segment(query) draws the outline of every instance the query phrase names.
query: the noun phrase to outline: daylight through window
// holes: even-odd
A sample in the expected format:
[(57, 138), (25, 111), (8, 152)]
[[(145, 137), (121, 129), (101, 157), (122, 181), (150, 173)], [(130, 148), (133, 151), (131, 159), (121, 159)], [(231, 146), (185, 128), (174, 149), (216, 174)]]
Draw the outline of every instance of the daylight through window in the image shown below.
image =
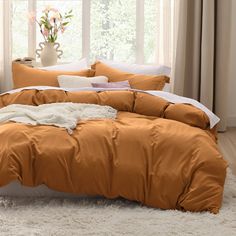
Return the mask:
[(65, 1), (57, 0), (12, 0), (12, 58), (24, 57), (28, 55), (35, 57), (35, 50), (43, 39), (39, 31), (38, 26), (28, 22), (28, 14), (32, 11), (36, 11), (38, 17), (46, 5), (54, 6), (63, 12), (73, 9), (73, 19), (66, 32), (57, 39), (64, 52), (62, 61), (67, 62), (80, 59), (82, 57), (87, 57), (91, 62), (96, 58), (103, 58), (112, 60), (129, 62), (133, 63), (160, 64), (170, 65), (172, 54), (173, 26), (174, 0), (69, 0)]

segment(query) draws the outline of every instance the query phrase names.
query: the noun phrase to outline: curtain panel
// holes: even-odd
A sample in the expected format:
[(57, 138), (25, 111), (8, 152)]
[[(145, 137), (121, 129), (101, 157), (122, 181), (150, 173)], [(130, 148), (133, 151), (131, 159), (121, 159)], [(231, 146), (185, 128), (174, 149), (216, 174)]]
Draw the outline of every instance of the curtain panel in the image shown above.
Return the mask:
[(0, 92), (5, 91), (11, 88), (12, 88), (11, 69), (11, 26), (10, 28), (11, 22), (10, 8), (11, 6), (10, 1), (8, 1), (0, 0)]
[(4, 75), (3, 76), (4, 70), (4, 51), (3, 36), (4, 38), (3, 33), (3, 1), (1, 0), (0, 3), (0, 91), (3, 85), (3, 81)]
[(226, 1), (218, 0), (178, 0), (179, 4), (178, 9), (178, 25), (176, 47), (176, 52), (174, 64), (175, 69), (173, 74), (174, 80), (173, 89), (174, 93), (193, 98), (198, 100), (216, 113), (221, 119), (218, 129), (223, 132), (226, 128), (227, 102), (227, 82), (230, 75), (229, 73), (230, 43), (230, 37), (231, 19), (230, 15), (231, 9), (231, 0)]

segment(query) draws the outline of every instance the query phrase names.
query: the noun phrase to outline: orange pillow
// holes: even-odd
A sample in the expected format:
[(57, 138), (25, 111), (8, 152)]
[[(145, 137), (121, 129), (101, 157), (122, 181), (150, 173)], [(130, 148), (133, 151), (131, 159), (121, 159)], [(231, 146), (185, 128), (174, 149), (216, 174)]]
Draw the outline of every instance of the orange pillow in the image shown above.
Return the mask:
[(164, 116), (165, 118), (174, 120), (179, 121), (183, 123), (185, 123), (195, 127), (199, 127), (203, 129), (207, 129), (208, 126), (209, 128), (209, 119), (207, 115), (201, 110), (191, 105), (187, 104), (171, 104), (165, 109), (164, 114)]
[(108, 66), (105, 64), (99, 61), (98, 61), (90, 67), (95, 71), (95, 76), (101, 76), (101, 75), (105, 76), (109, 78), (109, 82), (115, 82), (128, 80), (131, 86), (131, 88), (143, 90), (162, 90), (164, 87), (165, 83), (169, 83), (169, 77), (162, 75), (156, 75), (158, 76), (152, 75), (147, 75), (133, 74), (121, 71)]
[(88, 69), (89, 70), (76, 71), (72, 72), (64, 71), (47, 71), (39, 69), (33, 68), (17, 63), (12, 63), (12, 67), (13, 77), (14, 89), (19, 88), (31, 86), (50, 86), (59, 87), (58, 81), (57, 80), (57, 76), (60, 75), (73, 75), (89, 77), (89, 76), (93, 76), (92, 71)]

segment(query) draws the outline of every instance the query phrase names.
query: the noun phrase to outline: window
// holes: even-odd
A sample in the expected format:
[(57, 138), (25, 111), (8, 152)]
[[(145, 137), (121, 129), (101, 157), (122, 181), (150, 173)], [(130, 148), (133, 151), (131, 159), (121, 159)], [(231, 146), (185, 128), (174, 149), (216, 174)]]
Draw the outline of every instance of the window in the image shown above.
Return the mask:
[(173, 26), (174, 0), (69, 0), (65, 1), (59, 0), (12, 0), (12, 5), (11, 9), (12, 17), (12, 58), (24, 57), (28, 55), (35, 57), (35, 50), (43, 39), (36, 25), (28, 24), (28, 12), (35, 11), (39, 16), (46, 5), (51, 5), (59, 9), (64, 12), (73, 9), (73, 19), (67, 30), (58, 40), (64, 53), (62, 59), (65, 62), (77, 60), (83, 57), (87, 57), (92, 61), (96, 58), (104, 58), (112, 60), (129, 62), (133, 63), (160, 64), (170, 65), (172, 54)]
[(23, 57), (28, 55), (28, 24), (26, 23), (22, 24), (22, 22), (25, 22), (27, 18), (28, 8), (28, 1), (24, 0), (20, 1), (18, 0), (14, 0), (12, 6), (12, 43), (13, 41), (12, 48), (12, 57), (14, 58)]
[(96, 56), (113, 60), (117, 60), (135, 62), (136, 31), (136, 0), (95, 0), (91, 0), (91, 24), (90, 29), (91, 33), (90, 48), (91, 54), (90, 52), (91, 59), (95, 58)]

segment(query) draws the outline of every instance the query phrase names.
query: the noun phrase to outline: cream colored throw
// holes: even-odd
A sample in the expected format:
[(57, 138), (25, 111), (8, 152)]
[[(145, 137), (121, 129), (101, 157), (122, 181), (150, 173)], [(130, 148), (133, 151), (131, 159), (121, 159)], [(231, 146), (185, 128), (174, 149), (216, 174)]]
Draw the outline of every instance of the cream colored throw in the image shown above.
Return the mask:
[(80, 120), (97, 119), (104, 118), (115, 119), (117, 114), (116, 110), (109, 106), (104, 106), (92, 104), (88, 104), (72, 103), (59, 103), (45, 104), (37, 106), (25, 105), (16, 104), (10, 105), (0, 109), (0, 122), (5, 122), (12, 121), (17, 122), (34, 125), (51, 125), (66, 128), (69, 133), (72, 133), (72, 131)]

